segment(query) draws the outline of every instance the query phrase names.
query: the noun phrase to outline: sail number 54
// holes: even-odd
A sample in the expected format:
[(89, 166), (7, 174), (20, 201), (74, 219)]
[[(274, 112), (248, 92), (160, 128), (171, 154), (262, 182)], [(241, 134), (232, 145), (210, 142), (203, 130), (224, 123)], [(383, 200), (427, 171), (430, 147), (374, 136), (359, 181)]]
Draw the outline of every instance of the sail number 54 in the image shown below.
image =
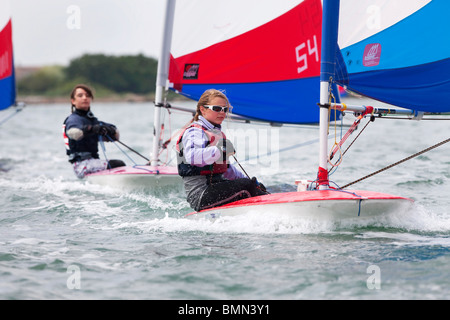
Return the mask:
[(317, 40), (316, 35), (314, 35), (312, 41), (309, 39), (305, 42), (304, 42), (295, 48), (296, 54), (296, 59), (297, 63), (301, 65), (301, 66), (297, 68), (297, 72), (300, 73), (308, 69), (308, 55), (311, 56), (315, 56), (316, 63), (317, 62), (319, 61), (319, 54), (317, 44)]

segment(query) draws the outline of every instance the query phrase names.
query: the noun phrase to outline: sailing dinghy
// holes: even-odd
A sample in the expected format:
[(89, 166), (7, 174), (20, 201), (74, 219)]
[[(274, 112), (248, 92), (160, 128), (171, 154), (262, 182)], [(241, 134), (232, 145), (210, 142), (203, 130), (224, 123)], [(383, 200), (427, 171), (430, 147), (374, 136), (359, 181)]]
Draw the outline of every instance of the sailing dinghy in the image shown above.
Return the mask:
[[(280, 3), (272, 0), (261, 0), (257, 2), (258, 10), (254, 10), (255, 2), (238, 0), (218, 1), (201, 0), (183, 1), (167, 0), (161, 53), (159, 61), (154, 114), (154, 132), (151, 165), (122, 167), (91, 174), (86, 177), (92, 182), (120, 186), (131, 184), (138, 187), (149, 183), (159, 185), (183, 184), (175, 167), (161, 166), (157, 157), (160, 152), (162, 143), (160, 139), (161, 125), (159, 121), (163, 107), (177, 109), (164, 101), (164, 91), (168, 88), (191, 100), (197, 100), (206, 89), (213, 88), (224, 90), (235, 108), (233, 118), (245, 121), (254, 120), (276, 123), (315, 124), (319, 123), (319, 111), (315, 107), (317, 102), (315, 96), (319, 95), (321, 8), (320, 1), (285, 0)], [(285, 33), (285, 25), (290, 25), (293, 29), (288, 37), (279, 37)], [(293, 105), (299, 105), (298, 111), (293, 115), (291, 111)], [(299, 104), (298, 96), (305, 98)], [(209, 14), (220, 11), (219, 15)]]
[(85, 175), (88, 181), (98, 184), (114, 186), (118, 186), (128, 189), (136, 189), (148, 191), (157, 191), (166, 190), (167, 188), (182, 189), (183, 184), (176, 167), (162, 164), (159, 157), (162, 150), (161, 129), (161, 108), (165, 106), (164, 93), (167, 84), (170, 58), (170, 47), (172, 35), (172, 31), (174, 8), (174, 3), (168, 2), (167, 4), (165, 21), (163, 31), (163, 38), (160, 57), (158, 63), (154, 111), (153, 146), (150, 161), (145, 165), (124, 166)]
[[(450, 106), (450, 43), (446, 40), (450, 31), (450, 25), (445, 21), (450, 10), (450, 2), (445, 0), (395, 0), (387, 1), (367, 0), (343, 1), (341, 5), (339, 0), (323, 0), (321, 50), (320, 97), (320, 125), (319, 166), (317, 178), (308, 183), (300, 183), (299, 192), (280, 193), (245, 199), (222, 206), (188, 214), (187, 218), (214, 218), (245, 213), (254, 210), (260, 212), (268, 211), (290, 216), (308, 216), (316, 218), (349, 218), (379, 216), (410, 208), (413, 202), (411, 199), (383, 193), (358, 190), (349, 190), (340, 187), (334, 188), (330, 186), (328, 165), (334, 150), (329, 155), (327, 138), (330, 113), (334, 110), (349, 111), (358, 113), (358, 119), (389, 114), (401, 114), (413, 118), (420, 119), (424, 113), (449, 112)], [(332, 94), (331, 87), (337, 84), (359, 94), (400, 108), (373, 108), (369, 106), (351, 106), (339, 103), (336, 96)], [(307, 0), (303, 3), (315, 2)]]

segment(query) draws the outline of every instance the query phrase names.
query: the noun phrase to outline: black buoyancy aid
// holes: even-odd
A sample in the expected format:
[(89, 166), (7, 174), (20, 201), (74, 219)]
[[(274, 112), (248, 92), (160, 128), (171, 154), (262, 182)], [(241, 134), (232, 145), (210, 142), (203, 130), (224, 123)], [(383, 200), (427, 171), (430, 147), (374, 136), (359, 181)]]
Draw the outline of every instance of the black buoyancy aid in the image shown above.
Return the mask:
[[(193, 122), (189, 127), (185, 128), (181, 133), (176, 143), (177, 158), (178, 166), (178, 172), (180, 176), (188, 176), (205, 175), (222, 174), (226, 172), (229, 165), (224, 161), (216, 162), (210, 165), (200, 167), (191, 164), (185, 159), (183, 151), (184, 147), (183, 148), (182, 138), (186, 130), (192, 127), (202, 129), (208, 138), (208, 142), (206, 146), (210, 145), (217, 137), (217, 136), (199, 124)], [(226, 137), (225, 134), (221, 132), (223, 140), (225, 144)], [(222, 160), (226, 159), (224, 152)]]
[(98, 136), (94, 134), (85, 136), (81, 139), (77, 141), (69, 138), (66, 133), (66, 125), (69, 119), (75, 126), (81, 130), (87, 125), (94, 125), (99, 123), (98, 119), (91, 113), (86, 112), (78, 110), (74, 110), (76, 111), (66, 118), (63, 124), (63, 137), (66, 149), (66, 153), (69, 157), (69, 162), (73, 163), (74, 162), (83, 160), (87, 157), (88, 158), (99, 158), (98, 151)]

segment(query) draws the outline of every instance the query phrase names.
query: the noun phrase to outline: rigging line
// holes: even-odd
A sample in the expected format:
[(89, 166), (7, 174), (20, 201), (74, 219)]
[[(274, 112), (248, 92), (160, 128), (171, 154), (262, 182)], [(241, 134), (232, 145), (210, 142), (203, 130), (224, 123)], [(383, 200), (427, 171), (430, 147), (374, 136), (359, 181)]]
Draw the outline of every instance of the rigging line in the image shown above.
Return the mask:
[[(141, 154), (132, 148), (125, 144), (119, 140), (117, 140), (115, 141), (108, 137), (108, 138), (112, 140), (111, 141), (120, 143), (122, 145), (127, 148), (131, 151), (135, 153), (141, 157), (149, 162), (151, 161), (146, 157)], [(121, 150), (120, 147), (119, 150)]]
[(98, 137), (99, 139), (99, 143), (103, 152), (104, 157), (107, 163), (107, 169), (111, 169), (111, 166), (107, 157), (106, 153), (106, 149), (104, 143), (103, 138), (100, 134)]
[[(301, 147), (310, 145), (319, 142), (319, 139), (314, 139), (303, 143), (294, 145), (280, 149), (277, 151), (270, 151), (265, 154), (261, 155), (257, 155), (252, 157), (247, 158), (244, 162), (248, 161), (249, 160), (257, 159), (277, 153), (281, 153), (282, 152), (287, 151)], [(332, 138), (330, 134), (329, 139), (331, 139)]]
[[(237, 159), (234, 154), (232, 155), (234, 159), (239, 166), (248, 178), (248, 179), (252, 180), (248, 174), (242, 166)], [(271, 193), (266, 190), (264, 190), (260, 187), (259, 183), (257, 183), (256, 188), (260, 190), (261, 191), (266, 192), (264, 193), (269, 194)], [(211, 176), (212, 178), (212, 175)]]
[(234, 154), (232, 155), (234, 159), (239, 166), (248, 178), (251, 179), (250, 177), (242, 166), (237, 159)]
[[(137, 164), (116, 144), (114, 143), (117, 142), (119, 143), (133, 152), (140, 156), (146, 160), (150, 162), (150, 160), (132, 148), (125, 144), (119, 140), (114, 140), (110, 137), (107, 134), (106, 137), (109, 141), (113, 142), (118, 149), (123, 153), (135, 164)], [(99, 138), (102, 144), (103, 142), (100, 135)], [(102, 148), (104, 148), (104, 145), (102, 145)]]
[[(114, 142), (118, 142), (129, 148), (129, 147), (124, 144), (118, 140), (114, 140), (108, 135), (105, 136), (111, 143), (112, 141), (117, 148), (119, 150), (135, 165), (137, 165), (135, 161), (125, 152)], [(106, 149), (105, 149), (103, 140), (101, 134), (99, 137), (99, 141), (101, 142), (104, 155), (106, 159)], [(135, 152), (137, 153), (136, 150)]]
[[(379, 119), (383, 119), (400, 120), (413, 120), (418, 121), (412, 118), (398, 117), (396, 117), (380, 116), (376, 118)], [(420, 119), (420, 121), (427, 120), (432, 120), (436, 121), (437, 120), (442, 120), (446, 121), (450, 120), (450, 118), (427, 118), (423, 117), (425, 118)]]
[(446, 143), (450, 142), (450, 138), (449, 138), (421, 151), (410, 156), (397, 162), (377, 171), (370, 174), (357, 180), (346, 185), (341, 188), (342, 189), (346, 188), (349, 186), (366, 179), (384, 171), (404, 162), (418, 156), (422, 154), (438, 147)]
[(0, 126), (7, 122), (9, 120), (16, 115), (21, 111), (24, 109), (22, 108), (18, 109), (16, 109), (13, 113), (5, 117), (4, 119), (0, 120)]
[(358, 134), (355, 138), (346, 149), (343, 153), (342, 156), (346, 155), (345, 154), (358, 138), (366, 128), (372, 121), (373, 120), (369, 120), (363, 128)]
[[(287, 151), (306, 146), (314, 144), (319, 142), (319, 141), (318, 137), (317, 139), (310, 140), (303, 143), (297, 144), (276, 150), (273, 151), (271, 150), (265, 154), (261, 155), (257, 155), (252, 157), (247, 158), (242, 162), (244, 163), (250, 160), (257, 159), (268, 156), (271, 156), (272, 154), (279, 153)], [(328, 139), (332, 139), (334, 137), (330, 134), (329, 133), (328, 138)]]
[(180, 132), (186, 128), (193, 122), (194, 122), (194, 118), (193, 118), (181, 128), (178, 131), (177, 129), (173, 135), (172, 133), (172, 136), (162, 144), (162, 148), (164, 149), (167, 148), (168, 144), (171, 142), (174, 137), (179, 136)]
[[(346, 153), (359, 137), (366, 128), (372, 121), (372, 116), (371, 119), (367, 122), (363, 128), (344, 151), (340, 156), (340, 159), (337, 160), (334, 166), (336, 166), (337, 163)], [(330, 173), (333, 168), (332, 167), (329, 171), (329, 173)]]

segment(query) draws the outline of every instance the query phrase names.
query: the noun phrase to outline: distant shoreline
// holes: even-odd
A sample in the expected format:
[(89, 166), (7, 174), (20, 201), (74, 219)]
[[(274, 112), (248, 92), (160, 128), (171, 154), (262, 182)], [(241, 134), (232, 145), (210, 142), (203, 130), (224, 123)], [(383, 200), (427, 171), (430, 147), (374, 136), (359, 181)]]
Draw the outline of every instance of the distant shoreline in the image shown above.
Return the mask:
[[(41, 104), (49, 104), (70, 103), (70, 97), (55, 97), (41, 96), (33, 95), (27, 96), (17, 95), (16, 101), (20, 103), (25, 103), (26, 105)], [(112, 95), (108, 97), (95, 97), (94, 102), (154, 102), (154, 95), (145, 95), (129, 94), (124, 95)]]
[[(109, 96), (105, 96), (95, 97), (94, 102), (110, 102), (108, 103), (123, 102), (135, 103), (144, 102), (149, 102), (153, 103), (155, 98), (154, 94), (141, 95), (129, 93), (121, 95), (119, 94), (113, 94)], [(16, 99), (17, 103), (25, 103), (26, 105), (41, 104), (53, 104), (70, 103), (70, 97), (61, 96), (53, 97), (49, 96), (29, 95), (18, 95)], [(170, 93), (168, 99), (171, 101), (191, 101), (190, 99), (174, 93)]]

